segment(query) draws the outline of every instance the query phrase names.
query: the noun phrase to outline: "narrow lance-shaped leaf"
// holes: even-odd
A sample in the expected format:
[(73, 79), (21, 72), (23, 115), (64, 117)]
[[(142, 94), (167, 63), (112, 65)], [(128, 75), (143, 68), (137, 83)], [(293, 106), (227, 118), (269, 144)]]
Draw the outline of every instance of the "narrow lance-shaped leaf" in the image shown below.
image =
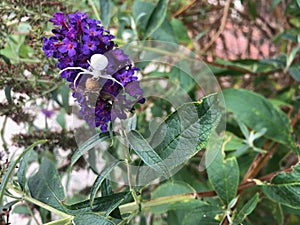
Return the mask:
[(300, 209), (300, 164), (298, 164), (293, 167), (293, 171), (289, 172), (282, 172), (277, 175), (272, 179), (271, 183), (264, 184), (263, 187), (263, 191), (268, 197), (276, 202), (286, 205), (292, 208)]
[(106, 218), (102, 216), (92, 213), (84, 213), (86, 214), (82, 214), (76, 215), (73, 221), (73, 224), (78, 225), (110, 225), (114, 225), (114, 223)]
[(163, 176), (168, 177), (170, 176), (169, 171), (167, 167), (164, 163), (163, 161), (150, 145), (143, 137), (141, 134), (134, 130), (131, 130), (127, 135), (128, 141), (137, 155), (141, 158), (144, 163), (158, 172), (161, 172)]
[(42, 144), (46, 142), (48, 140), (40, 140), (34, 143), (24, 150), (16, 160), (10, 162), (8, 169), (4, 176), (2, 178), (0, 186), (0, 205), (2, 205), (3, 198), (5, 190), (6, 187), (9, 180), (13, 173), (16, 166), (24, 156), (27, 152), (31, 151), (34, 147), (40, 144)]
[(7, 100), (9, 104), (14, 104), (11, 94), (11, 92), (12, 86), (7, 86), (4, 88), (4, 92)]
[(155, 8), (152, 12), (147, 24), (145, 34), (145, 39), (155, 32), (162, 24), (164, 22), (167, 12), (167, 7), (169, 0), (159, 0), (159, 1)]
[(20, 201), (21, 200), (16, 200), (9, 202), (5, 204), (5, 205), (0, 207), (0, 212), (2, 212), (6, 210), (7, 211), (14, 205)]
[(206, 156), (207, 172), (211, 183), (218, 195), (221, 199), (225, 205), (228, 205), (231, 201), (237, 194), (237, 189), (239, 181), (239, 169), (237, 161), (235, 157), (232, 157), (228, 159), (224, 159), (224, 154), (220, 147), (221, 145), (207, 151)]
[(110, 12), (111, 6), (110, 8), (111, 2), (111, 0), (99, 0), (100, 4), (101, 20), (102, 24), (106, 27), (109, 25), (110, 19)]
[(81, 145), (80, 145), (73, 155), (71, 159), (71, 166), (72, 166), (77, 162), (79, 158), (85, 154), (90, 150), (96, 146), (98, 144), (109, 138), (110, 138), (110, 136), (109, 132), (104, 132), (106, 133), (96, 134), (90, 138), (85, 142)]
[(120, 214), (118, 210), (114, 211), (122, 202), (128, 199), (131, 194), (130, 192), (122, 192), (118, 193), (114, 193), (110, 195), (102, 197), (98, 197), (94, 199), (94, 202), (92, 208), (90, 206), (90, 200), (86, 200), (70, 205), (63, 204), (66, 209), (66, 212), (72, 215), (77, 215), (82, 213), (95, 212), (103, 212), (108, 213), (112, 212), (111, 215), (112, 216), (116, 218), (121, 218)]
[(101, 172), (97, 177), (92, 187), (90, 195), (90, 205), (92, 208), (94, 201), (95, 197), (98, 191), (102, 184), (102, 183), (109, 174), (117, 165), (123, 161), (116, 161), (112, 163), (104, 169)]
[(111, 181), (110, 180), (106, 178), (105, 180), (104, 178), (104, 180), (100, 188), (101, 188), (101, 196), (105, 196), (109, 195), (113, 193), (111, 185)]
[(242, 223), (248, 215), (250, 215), (255, 208), (258, 202), (259, 198), (259, 194), (257, 192), (241, 209), (234, 217), (233, 221), (235, 225), (238, 225)]
[(286, 64), (286, 69), (288, 69), (291, 65), (296, 55), (300, 48), (300, 46), (297, 46), (293, 48), (291, 52), (287, 57)]
[(28, 179), (28, 186), (32, 197), (60, 211), (65, 212), (65, 208), (62, 203), (65, 197), (64, 193), (64, 189), (61, 183), (60, 177), (54, 163), (48, 159), (45, 158), (40, 165), (38, 172), (33, 176)]
[(26, 177), (27, 162), (29, 154), (31, 153), (29, 152), (27, 152), (24, 156), (20, 162), (17, 174), (18, 180), (18, 182), (22, 190), (24, 190), (25, 189)]
[(288, 70), (289, 74), (298, 82), (300, 82), (300, 71), (298, 67), (296, 66), (291, 66)]

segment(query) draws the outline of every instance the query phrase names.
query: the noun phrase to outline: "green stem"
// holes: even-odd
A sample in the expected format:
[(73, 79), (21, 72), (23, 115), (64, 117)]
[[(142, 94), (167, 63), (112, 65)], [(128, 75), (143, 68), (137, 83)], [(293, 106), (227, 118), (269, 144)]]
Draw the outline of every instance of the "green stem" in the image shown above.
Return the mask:
[(65, 218), (73, 218), (72, 216), (68, 214), (54, 208), (53, 207), (46, 204), (31, 197), (27, 195), (27, 194), (20, 190), (16, 189), (13, 185), (9, 184), (6, 185), (8, 186), (6, 186), (9, 192), (11, 192), (14, 196), (19, 195), (20, 197), (20, 198), (33, 204), (41, 207), (49, 211)]
[(31, 216), (37, 225), (40, 225), (39, 221), (37, 219), (32, 210), (26, 201), (25, 204), (28, 209)]
[(7, 145), (7, 143), (4, 137), (5, 129), (7, 121), (7, 116), (5, 116), (2, 126), (1, 133), (1, 139), (3, 143), (4, 144), (2, 144), (5, 151), (7, 154), (9, 151)]
[(126, 218), (122, 221), (119, 223), (117, 224), (120, 225), (125, 225), (129, 223), (138, 213), (138, 211), (136, 211), (136, 212), (131, 214), (130, 216)]
[[(188, 193), (186, 194), (180, 194), (169, 196), (161, 197), (153, 199), (148, 201), (142, 202), (140, 204), (142, 212), (143, 211), (147, 211), (153, 207), (160, 206), (165, 204), (169, 204), (177, 202), (185, 201), (193, 199), (195, 199), (195, 197), (193, 193)], [(139, 210), (139, 206), (136, 202), (132, 202), (119, 206), (121, 214), (132, 212), (138, 210)]]
[(200, 60), (195, 57), (190, 57), (184, 54), (177, 53), (177, 54), (173, 52), (167, 51), (159, 48), (155, 48), (149, 47), (142, 45), (131, 45), (130, 48), (135, 49), (147, 50), (152, 52), (159, 53), (163, 55), (174, 56), (182, 59), (186, 59), (194, 61), (198, 61)]
[[(130, 154), (129, 149), (130, 148), (126, 147), (126, 159), (125, 161), (127, 169), (128, 184), (132, 195), (134, 200), (137, 205), (139, 205), (140, 200), (137, 195), (134, 188), (133, 187), (131, 180), (131, 167), (130, 169), (131, 158)], [(125, 146), (129, 146), (128, 143), (126, 134), (123, 130), (122, 133), (122, 134), (125, 140), (126, 141)]]
[(88, 1), (92, 8), (94, 12), (95, 16), (97, 20), (101, 20), (97, 9), (93, 0), (90, 0)]
[[(3, 78), (6, 80), (13, 80), (26, 82), (31, 81), (31, 80), (24, 78), (8, 77)], [(57, 82), (52, 81), (44, 79), (38, 79), (33, 81), (36, 81), (34, 82), (41, 83), (46, 83), (53, 84), (57, 84)]]
[(73, 218), (71, 217), (68, 218), (64, 218), (49, 222), (50, 223), (42, 224), (45, 225), (52, 225), (63, 224), (61, 223), (67, 224), (69, 221), (70, 223)]

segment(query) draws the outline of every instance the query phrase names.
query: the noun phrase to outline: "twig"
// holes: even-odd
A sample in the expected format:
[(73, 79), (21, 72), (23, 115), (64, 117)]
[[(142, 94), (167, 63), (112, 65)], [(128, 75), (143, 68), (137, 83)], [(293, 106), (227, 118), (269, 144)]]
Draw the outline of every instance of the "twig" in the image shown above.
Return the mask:
[[(200, 198), (217, 196), (217, 193), (214, 191), (208, 191), (204, 192), (190, 193), (179, 194), (168, 196), (161, 197), (141, 202), (141, 210), (146, 211), (153, 207), (159, 206), (161, 205), (190, 200)], [(122, 214), (132, 212), (137, 210), (139, 205), (135, 202), (131, 202), (120, 206), (121, 215)], [(256, 186), (257, 184), (254, 180), (249, 180), (240, 184), (238, 187), (238, 193), (241, 193), (245, 188)], [(271, 180), (274, 176), (283, 171), (287, 172), (291, 170), (291, 168), (286, 168), (286, 169), (274, 172), (258, 179), (260, 180), (267, 181)]]
[(225, 28), (226, 23), (229, 11), (231, 0), (227, 0), (224, 7), (224, 11), (223, 16), (222, 18), (220, 27), (216, 34), (213, 36), (211, 40), (203, 49), (204, 52), (208, 50), (214, 43), (218, 38), (224, 30)]
[(184, 6), (174, 13), (172, 17), (174, 18), (177, 17), (192, 6), (192, 5), (196, 3), (197, 0), (192, 0), (191, 2)]
[(268, 181), (272, 180), (272, 178), (282, 172), (291, 172), (293, 169), (291, 165), (289, 168), (287, 168), (277, 171), (271, 173), (259, 178), (259, 180), (264, 181)]
[(298, 109), (298, 111), (296, 115), (294, 117), (291, 122), (291, 126), (294, 127), (297, 122), (300, 118), (300, 109)]
[[(248, 179), (252, 178), (260, 171), (257, 171), (257, 167), (261, 167), (260, 166), (265, 155), (266, 154), (258, 153), (255, 158), (251, 164), (243, 179), (241, 183), (245, 183)], [(263, 149), (267, 150), (269, 147), (271, 143), (269, 140), (263, 147)], [(271, 149), (268, 153), (268, 155), (270, 151), (272, 151)], [(272, 149), (274, 149), (273, 147)]]

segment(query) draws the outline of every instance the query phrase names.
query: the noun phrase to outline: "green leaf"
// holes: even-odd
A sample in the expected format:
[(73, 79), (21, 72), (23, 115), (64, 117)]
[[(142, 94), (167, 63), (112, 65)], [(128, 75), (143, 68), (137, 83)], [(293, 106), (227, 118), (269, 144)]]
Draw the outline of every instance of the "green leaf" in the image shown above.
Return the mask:
[(290, 207), (293, 208), (300, 209), (300, 164), (296, 164), (291, 172), (282, 172), (277, 175), (272, 179), (271, 183), (265, 184), (263, 186), (263, 190), (264, 194), (274, 201)]
[(40, 144), (42, 144), (46, 142), (48, 140), (39, 140), (28, 147), (19, 155), (17, 159), (11, 161), (7, 170), (7, 171), (2, 178), (0, 186), (0, 205), (4, 205), (2, 203), (5, 190), (6, 187), (10, 178), (12, 175), (17, 165), (27, 152), (31, 151), (34, 147)]
[(299, 44), (298, 46), (293, 48), (291, 51), (291, 52), (287, 57), (286, 64), (286, 68), (288, 69), (292, 63), (296, 55), (300, 48)]
[(221, 222), (219, 219), (223, 213), (223, 210), (215, 206), (206, 205), (197, 208), (186, 214), (187, 215), (183, 218), (182, 225), (220, 225), (220, 221)]
[(140, 133), (134, 130), (131, 130), (127, 135), (128, 141), (137, 155), (141, 158), (144, 163), (155, 170), (160, 173), (162, 173), (163, 176), (167, 178), (171, 176), (168, 169), (161, 158), (160, 157), (143, 137)]
[(154, 4), (150, 2), (146, 2), (138, 0), (135, 0), (133, 5), (132, 10), (133, 17), (138, 27), (139, 27), (143, 30), (145, 30), (148, 22), (150, 18), (151, 14), (154, 10), (155, 6)]
[(63, 218), (58, 220), (57, 220), (44, 224), (45, 225), (70, 225), (72, 221), (72, 218)]
[(11, 92), (12, 86), (5, 86), (4, 90), (5, 96), (9, 104), (12, 105), (14, 104), (11, 94)]
[(96, 134), (90, 138), (85, 142), (78, 147), (78, 148), (74, 153), (71, 159), (71, 167), (78, 161), (80, 157), (87, 153), (87, 152), (93, 148), (98, 144), (109, 138), (110, 138), (110, 136), (109, 132), (105, 132), (105, 133)]
[(212, 132), (219, 122), (220, 118), (220, 111), (217, 93), (204, 98), (198, 102), (186, 103), (179, 107), (176, 111), (169, 115), (167, 119), (159, 126), (150, 143), (151, 145), (157, 141), (155, 140), (161, 140), (161, 137), (164, 137), (160, 144), (154, 149), (163, 160), (167, 159), (170, 155), (176, 151), (177, 156), (171, 160), (167, 166), (173, 168), (177, 167), (196, 154), (197, 152), (206, 147), (207, 144)]
[(5, 204), (5, 205), (0, 207), (0, 212), (3, 212), (4, 210), (9, 211), (11, 207), (20, 201), (21, 200), (16, 200), (9, 202)]
[(155, 8), (152, 12), (146, 26), (145, 35), (144, 37), (145, 39), (154, 33), (163, 23), (166, 17), (167, 11), (167, 7), (169, 0), (159, 0), (159, 1)]
[(273, 11), (276, 6), (282, 1), (280, 0), (273, 0), (271, 6), (271, 11)]
[(60, 177), (54, 163), (48, 159), (44, 158), (41, 163), (38, 172), (33, 176), (28, 179), (28, 186), (32, 197), (40, 201), (61, 211), (65, 212), (65, 209), (62, 203), (65, 197), (64, 193), (64, 189), (61, 183)]
[(90, 198), (90, 205), (92, 208), (94, 201), (95, 197), (98, 191), (102, 184), (105, 179), (114, 168), (122, 162), (123, 161), (115, 161), (101, 171), (101, 172), (97, 177), (91, 189)]
[(56, 118), (57, 123), (61, 126), (62, 129), (65, 129), (66, 127), (66, 120), (65, 118), (66, 112), (64, 108), (61, 108), (60, 112), (59, 113)]
[(188, 32), (186, 28), (182, 22), (180, 20), (176, 19), (172, 19), (171, 22), (172, 27), (175, 35), (178, 39), (180, 43), (189, 44), (191, 44), (191, 40), (188, 34)]
[(62, 105), (67, 113), (70, 111), (69, 101), (70, 89), (68, 86), (64, 85), (62, 85), (60, 89), (62, 100)]
[(256, 5), (255, 1), (251, 0), (248, 0), (248, 6), (250, 14), (253, 20), (255, 20), (257, 16)]
[(288, 70), (289, 73), (296, 81), (300, 82), (300, 70), (295, 66), (291, 66)]
[(135, 113), (131, 118), (128, 119), (128, 123), (126, 124), (126, 128), (128, 131), (133, 130), (135, 130), (137, 125), (137, 117)]
[(235, 157), (227, 158), (229, 159), (224, 159), (224, 154), (220, 148), (216, 147), (206, 152), (206, 157), (207, 171), (209, 179), (214, 189), (225, 205), (228, 205), (231, 201), (236, 196), (239, 180), (239, 167), (237, 161)]
[(225, 132), (224, 146), (224, 151), (230, 151), (237, 150), (242, 144), (243, 146), (243, 139), (242, 139), (238, 137), (232, 133), (228, 131)]
[(276, 204), (275, 206), (275, 210), (273, 210), (273, 214), (275, 219), (277, 220), (275, 221), (279, 224), (277, 225), (283, 225), (284, 223), (284, 216), (283, 211), (281, 205), (282, 204)]
[(187, 92), (189, 92), (195, 85), (193, 78), (189, 75), (192, 74), (188, 61), (184, 59), (182, 59), (173, 66), (169, 74), (170, 79), (174, 81), (179, 82), (180, 86)]
[[(188, 193), (195, 193), (196, 191), (188, 184), (183, 182), (177, 181), (173, 182), (168, 182), (161, 185), (152, 193), (152, 199), (153, 199), (166, 196), (174, 195)], [(151, 207), (151, 212), (154, 213), (164, 213), (168, 211), (173, 210), (186, 209), (184, 210), (193, 209), (202, 206), (206, 203), (198, 199), (185, 199), (187, 200), (183, 201), (168, 203), (155, 207)]]
[(113, 194), (112, 188), (111, 185), (111, 181), (108, 179), (104, 179), (104, 180), (101, 186), (101, 196), (106, 196), (112, 194)]
[(30, 152), (27, 152), (24, 156), (22, 160), (20, 162), (19, 167), (17, 172), (18, 182), (22, 190), (26, 189), (25, 188), (26, 180), (26, 175), (27, 163)]
[(29, 208), (25, 205), (19, 205), (21, 204), (17, 205), (14, 207), (12, 212), (14, 213), (23, 215), (27, 216), (30, 215), (28, 216), (32, 215), (30, 214), (31, 212)]
[[(219, 103), (219, 98), (218, 94), (213, 94), (197, 102), (192, 102), (181, 105), (176, 111), (169, 115), (167, 119), (159, 125), (157, 129), (154, 133), (150, 142), (150, 146), (155, 146), (154, 149), (157, 154), (163, 161), (164, 165), (166, 165), (169, 171), (170, 171), (185, 163), (197, 153), (201, 150), (206, 147), (210, 137), (216, 127), (219, 123), (220, 117), (221, 115)], [(147, 182), (152, 179), (156, 179), (161, 173), (160, 171), (157, 175), (157, 170), (146, 167), (143, 171), (143, 167), (141, 167), (137, 178), (140, 183)]]
[(171, 42), (173, 43), (177, 43), (177, 39), (175, 34), (174, 33), (173, 28), (170, 23), (170, 21), (166, 18), (159, 28), (152, 34), (152, 38), (155, 40)]
[(110, 17), (111, 3), (112, 5), (111, 0), (99, 0), (100, 6), (101, 20), (101, 22), (106, 28), (109, 24), (110, 20), (111, 16)]
[[(131, 194), (130, 192), (119, 192), (121, 193), (116, 193), (106, 196), (95, 198), (94, 201), (92, 208), (90, 206), (90, 200), (86, 200), (70, 205), (63, 204), (69, 214), (76, 215), (81, 213), (94, 212), (105, 212), (109, 214), (119, 206), (124, 200), (128, 199)], [(119, 212), (120, 211), (116, 211), (114, 215), (111, 215), (115, 217), (120, 217)]]
[(249, 127), (257, 132), (265, 128), (267, 129), (265, 136), (266, 137), (277, 142), (293, 147), (295, 145), (293, 140), (291, 136), (292, 129), (290, 125), (290, 121), (286, 114), (277, 108), (273, 106), (271, 102), (262, 96), (256, 93), (243, 89), (227, 89), (223, 91), (223, 93), (225, 99), (227, 110), (234, 113), (237, 118)]
[(75, 225), (110, 225), (114, 225), (114, 223), (106, 218), (102, 216), (92, 213), (88, 213), (84, 214), (80, 214), (76, 216), (75, 217), (73, 221)]
[(259, 198), (259, 194), (257, 192), (241, 209), (234, 217), (234, 221), (233, 219), (234, 224), (238, 225), (242, 223), (248, 215), (250, 215), (255, 208), (258, 202)]

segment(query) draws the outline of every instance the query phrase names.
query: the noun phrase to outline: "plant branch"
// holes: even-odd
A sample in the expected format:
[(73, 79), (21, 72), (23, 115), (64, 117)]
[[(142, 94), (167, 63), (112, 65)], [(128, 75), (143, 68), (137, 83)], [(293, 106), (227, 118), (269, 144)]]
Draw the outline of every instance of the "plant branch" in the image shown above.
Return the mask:
[[(141, 210), (144, 211), (148, 211), (153, 207), (179, 202), (187, 201), (200, 198), (217, 196), (217, 193), (214, 191), (205, 191), (207, 192), (189, 193), (179, 194), (168, 196), (161, 197), (141, 202)], [(129, 213), (138, 210), (139, 206), (136, 202), (133, 202), (122, 205), (119, 207), (121, 214)], [(239, 185), (238, 188), (238, 192), (240, 192), (245, 189), (249, 187), (255, 186), (257, 185), (255, 181), (251, 180), (246, 182)], [(268, 180), (272, 179), (273, 175), (273, 173), (271, 174), (261, 178), (264, 180)], [(277, 171), (277, 173), (278, 173), (282, 171)]]
[(291, 122), (291, 126), (294, 127), (297, 122), (299, 121), (300, 117), (300, 108), (297, 113), (294, 117)]
[(204, 47), (202, 51), (205, 52), (213, 45), (218, 38), (223, 32), (225, 28), (226, 22), (227, 20), (230, 7), (231, 0), (227, 0), (224, 7), (223, 17), (222, 18), (220, 27), (216, 34), (212, 37), (211, 41)]
[(191, 2), (186, 5), (185, 5), (177, 11), (174, 13), (172, 17), (174, 18), (177, 17), (187, 10), (194, 4), (195, 4), (197, 0), (192, 0)]
[[(267, 154), (260, 153), (256, 155), (256, 156), (248, 170), (241, 183), (245, 183), (248, 179), (255, 177), (267, 161), (272, 155), (276, 149), (278, 145), (276, 144), (271, 148), (273, 149), (269, 150)], [(267, 150), (270, 147), (271, 143), (269, 140), (263, 147), (263, 149)]]

